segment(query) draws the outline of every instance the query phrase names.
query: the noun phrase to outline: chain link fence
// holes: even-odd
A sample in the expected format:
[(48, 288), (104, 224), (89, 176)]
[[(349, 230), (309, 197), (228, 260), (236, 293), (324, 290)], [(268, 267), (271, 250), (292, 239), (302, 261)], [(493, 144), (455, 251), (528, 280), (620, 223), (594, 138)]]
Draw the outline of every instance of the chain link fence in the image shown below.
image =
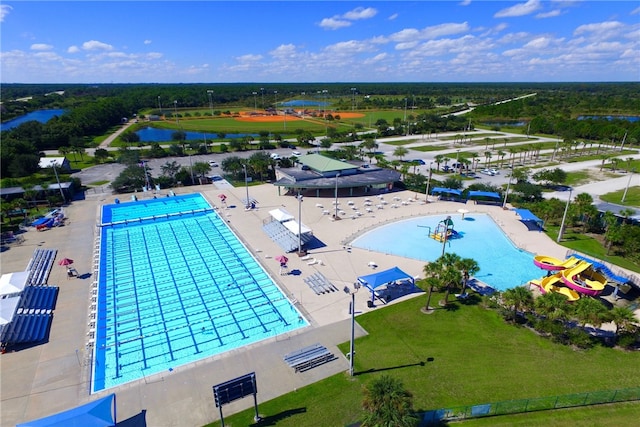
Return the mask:
[(445, 421), (451, 421), (490, 416), (495, 416), (530, 412), (610, 403), (640, 400), (640, 387), (614, 390), (607, 390), (537, 398), (524, 399), (455, 407), (435, 410), (423, 413), (421, 425), (425, 426)]

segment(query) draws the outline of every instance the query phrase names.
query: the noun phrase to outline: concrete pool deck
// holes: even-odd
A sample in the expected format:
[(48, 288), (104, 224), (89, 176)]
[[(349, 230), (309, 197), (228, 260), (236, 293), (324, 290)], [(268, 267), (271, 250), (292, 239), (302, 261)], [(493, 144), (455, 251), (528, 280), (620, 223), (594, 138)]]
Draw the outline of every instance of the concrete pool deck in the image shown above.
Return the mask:
[[(258, 201), (256, 210), (244, 211), (242, 200), (246, 195), (246, 188), (217, 188), (214, 184), (173, 190), (177, 193), (201, 192), (221, 213), (241, 239), (311, 323), (310, 327), (251, 345), (89, 396), (90, 360), (87, 345), (88, 321), (94, 240), (100, 204), (112, 203), (117, 196), (101, 194), (89, 199), (74, 202), (64, 210), (70, 221), (66, 226), (41, 232), (30, 230), (24, 234), (25, 242), (2, 253), (1, 273), (24, 270), (36, 248), (55, 248), (59, 250), (48, 283), (60, 287), (48, 342), (0, 355), (0, 424), (9, 426), (57, 413), (115, 392), (119, 422), (143, 413), (148, 426), (201, 426), (220, 418), (213, 402), (212, 386), (250, 372), (257, 372), (258, 404), (348, 369), (348, 362), (335, 346), (350, 339), (349, 295), (340, 291), (317, 296), (302, 279), (319, 271), (339, 289), (353, 284), (358, 276), (374, 272), (368, 263), (374, 261), (380, 270), (398, 266), (411, 275), (422, 277), (423, 262), (348, 247), (348, 242), (358, 234), (389, 221), (417, 215), (451, 215), (455, 221), (462, 203), (438, 201), (431, 203), (410, 202), (406, 205), (392, 199), (398, 196), (403, 202), (415, 197), (424, 201), (425, 196), (406, 191), (382, 194), (387, 202), (383, 209), (375, 209), (376, 195), (340, 197), (340, 204), (347, 218), (336, 222), (323, 210), (333, 211), (333, 197), (316, 197), (307, 194), (301, 204), (302, 221), (325, 246), (309, 250), (310, 257), (322, 260), (322, 264), (309, 265), (294, 253), (289, 255), (289, 270), (299, 270), (299, 275), (279, 275), (279, 264), (273, 259), (283, 252), (261, 229), (270, 209), (284, 208), (297, 218), (299, 205), (295, 197), (288, 195), (279, 196), (276, 187), (267, 184), (248, 188), (250, 197)], [(476, 205), (470, 202), (463, 207), (469, 211), (467, 216), (477, 212), (488, 213), (516, 245), (528, 251), (563, 258), (566, 251), (542, 233), (528, 230), (515, 214), (498, 206)], [(282, 359), (285, 354), (318, 342), (338, 356), (336, 360), (302, 373), (295, 373)], [(61, 257), (72, 258), (81, 278), (68, 280), (65, 268), (56, 264)], [(223, 407), (225, 416), (254, 405), (250, 397)], [(361, 313), (381, 307), (367, 308), (369, 293), (362, 289), (356, 296), (356, 311)], [(363, 205), (366, 196), (372, 200), (374, 209), (371, 213), (364, 212)], [(355, 211), (348, 204), (352, 200), (364, 215), (354, 219), (349, 218)], [(222, 206), (218, 196), (221, 192), (227, 195), (226, 208)], [(356, 335), (367, 333), (357, 326)], [(410, 298), (419, 294), (413, 294), (399, 299)]]

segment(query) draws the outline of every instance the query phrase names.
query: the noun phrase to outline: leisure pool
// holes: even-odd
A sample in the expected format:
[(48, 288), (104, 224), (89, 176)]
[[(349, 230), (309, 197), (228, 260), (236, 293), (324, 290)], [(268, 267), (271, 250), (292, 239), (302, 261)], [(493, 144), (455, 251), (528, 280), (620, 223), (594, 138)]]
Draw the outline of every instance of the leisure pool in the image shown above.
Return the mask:
[[(451, 216), (454, 223), (454, 229), (460, 236), (447, 241), (444, 250), (449, 253), (455, 253), (464, 258), (474, 258), (478, 263), (481, 269), (474, 277), (497, 290), (503, 291), (526, 283), (530, 280), (545, 275), (533, 263), (533, 254), (516, 247), (489, 215), (483, 214), (469, 214), (462, 220), (459, 214)], [(350, 244), (354, 247), (429, 262), (435, 260), (442, 255), (443, 243), (429, 237), (446, 215), (420, 217), (396, 222), (374, 229), (357, 238)]]

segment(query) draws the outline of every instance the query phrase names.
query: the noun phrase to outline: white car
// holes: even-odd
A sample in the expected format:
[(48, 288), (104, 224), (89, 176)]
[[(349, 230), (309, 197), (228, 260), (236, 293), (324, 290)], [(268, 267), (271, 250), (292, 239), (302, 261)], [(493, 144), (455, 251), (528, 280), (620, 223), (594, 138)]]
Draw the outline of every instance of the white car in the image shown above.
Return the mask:
[(208, 162), (210, 167), (218, 167), (219, 165), (216, 161), (212, 160), (209, 160)]
[(489, 169), (492, 174), (494, 175), (498, 175), (500, 174), (499, 170), (492, 168), (490, 169)]
[(481, 173), (486, 175), (493, 176), (496, 174), (490, 169), (486, 168), (482, 170), (481, 169)]
[(271, 159), (275, 160), (279, 160), (281, 158), (279, 154), (275, 153), (273, 153), (270, 155)]
[(297, 157), (302, 155), (303, 154), (299, 151), (293, 151), (292, 153), (292, 157), (293, 156)]

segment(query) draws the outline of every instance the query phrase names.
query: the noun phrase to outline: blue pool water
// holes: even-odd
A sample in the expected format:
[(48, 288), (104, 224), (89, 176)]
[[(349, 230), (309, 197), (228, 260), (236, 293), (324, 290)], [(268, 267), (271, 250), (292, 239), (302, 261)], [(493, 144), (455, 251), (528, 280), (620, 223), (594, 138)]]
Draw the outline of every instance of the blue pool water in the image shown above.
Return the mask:
[[(467, 215), (463, 221), (459, 215), (452, 215), (455, 229), (461, 237), (447, 241), (446, 253), (455, 253), (464, 258), (473, 258), (478, 262), (480, 270), (474, 277), (501, 291), (512, 288), (544, 275), (533, 263), (533, 254), (517, 248), (488, 215), (480, 214)], [(365, 234), (352, 242), (353, 247), (425, 261), (433, 261), (442, 255), (442, 243), (429, 237), (429, 230), (433, 230), (446, 216), (441, 215), (416, 218), (397, 222), (380, 227)]]
[(200, 194), (188, 195), (103, 206), (101, 235), (94, 367), (92, 382), (93, 393), (153, 374), (175, 370), (182, 365), (268, 338), (308, 325), (306, 320), (289, 301), (259, 263)]

